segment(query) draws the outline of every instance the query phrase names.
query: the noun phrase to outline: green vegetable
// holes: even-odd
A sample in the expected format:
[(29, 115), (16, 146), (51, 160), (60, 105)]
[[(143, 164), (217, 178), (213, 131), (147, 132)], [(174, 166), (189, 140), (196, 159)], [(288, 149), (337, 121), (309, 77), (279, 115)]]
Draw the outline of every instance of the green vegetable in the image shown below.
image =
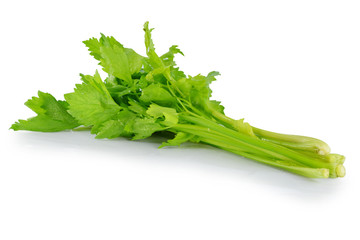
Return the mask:
[(99, 63), (108, 76), (103, 82), (97, 70), (94, 75), (81, 75), (82, 84), (77, 84), (74, 92), (65, 94), (65, 101), (58, 101), (48, 93), (38, 92), (39, 97), (35, 97), (24, 103), (38, 115), (27, 120), (20, 120), (10, 127), (14, 130), (24, 130), (48, 132), (59, 131), (76, 128), (80, 126), (90, 128), (92, 133), (98, 138), (108, 138), (125, 137), (135, 139), (143, 139), (149, 137), (156, 132), (172, 133), (173, 137), (159, 147), (176, 146), (188, 141), (206, 143), (244, 157), (301, 175), (314, 178), (342, 177), (346, 174), (343, 165), (345, 159), (342, 155), (330, 153), (330, 149), (327, 144), (320, 140), (308, 137), (275, 133), (251, 126), (242, 119), (235, 120), (225, 115), (223, 106), (218, 101), (210, 100), (212, 91), (209, 86), (216, 78), (219, 72), (211, 72), (206, 75), (187, 76), (176, 65), (174, 58), (175, 54), (184, 54), (175, 46), (171, 46), (168, 52), (160, 56), (156, 52), (151, 36), (151, 30), (147, 21), (144, 25), (146, 52), (146, 57), (140, 55), (133, 50), (126, 48), (112, 37), (108, 37), (102, 34), (100, 39), (92, 38), (84, 42), (91, 54)]

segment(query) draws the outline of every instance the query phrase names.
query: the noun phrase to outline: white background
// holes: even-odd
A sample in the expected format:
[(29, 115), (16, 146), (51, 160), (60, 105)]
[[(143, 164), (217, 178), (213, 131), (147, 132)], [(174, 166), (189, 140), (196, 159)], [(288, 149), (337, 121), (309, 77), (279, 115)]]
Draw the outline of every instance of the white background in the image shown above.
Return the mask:
[[(47, 239), (87, 240), (94, 239), (347, 239), (360, 239), (359, 227), (360, 201), (359, 117), (360, 9), (359, 1), (305, 1), (147, 1), (2, 1), (0, 5), (1, 86), (0, 217), (0, 239)], [(237, 118), (244, 117), (252, 125), (275, 131), (317, 137), (329, 143), (333, 151), (346, 155), (346, 178), (317, 180), (307, 179), (242, 158), (211, 147), (190, 144), (177, 148), (156, 149), (162, 139), (153, 138), (146, 141), (129, 141), (125, 139), (97, 140), (87, 132), (34, 133), (30, 132), (14, 132), (7, 129), (15, 120), (28, 118), (34, 114), (22, 104), (39, 90), (51, 93), (59, 99), (79, 82), (79, 73), (92, 74), (98, 69), (97, 63), (88, 53), (82, 41), (102, 33), (113, 36), (126, 46), (145, 55), (142, 26), (147, 19), (154, 28), (153, 37), (158, 53), (164, 53), (171, 44), (178, 44), (186, 57), (178, 57), (178, 65), (189, 75), (217, 70), (223, 73), (213, 85), (213, 98), (223, 101), (228, 115)]]

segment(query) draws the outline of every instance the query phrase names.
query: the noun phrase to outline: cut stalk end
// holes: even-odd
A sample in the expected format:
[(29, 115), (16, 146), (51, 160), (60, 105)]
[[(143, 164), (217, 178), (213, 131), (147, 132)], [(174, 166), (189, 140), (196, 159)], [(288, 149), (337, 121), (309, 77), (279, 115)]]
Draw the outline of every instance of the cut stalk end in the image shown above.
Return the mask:
[(335, 170), (338, 177), (344, 177), (346, 175), (346, 171), (345, 167), (341, 164), (337, 166)]

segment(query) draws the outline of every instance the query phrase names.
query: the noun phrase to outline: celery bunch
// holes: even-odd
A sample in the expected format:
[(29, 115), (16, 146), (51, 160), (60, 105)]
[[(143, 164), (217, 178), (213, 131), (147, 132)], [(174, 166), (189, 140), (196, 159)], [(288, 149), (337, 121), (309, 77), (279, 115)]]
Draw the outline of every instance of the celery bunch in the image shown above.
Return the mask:
[(75, 91), (64, 95), (66, 101), (58, 101), (52, 95), (38, 91), (38, 95), (24, 103), (38, 115), (26, 120), (20, 120), (12, 125), (10, 129), (49, 132), (85, 127), (91, 129), (91, 134), (96, 134), (96, 138), (106, 138), (127, 137), (135, 140), (149, 137), (156, 132), (171, 132), (173, 137), (159, 147), (176, 146), (188, 141), (205, 143), (265, 164), (280, 168), (307, 177), (316, 178), (341, 177), (345, 176), (344, 156), (331, 153), (328, 145), (320, 140), (308, 137), (275, 133), (251, 126), (242, 119), (235, 120), (225, 115), (223, 106), (218, 101), (210, 100), (211, 94), (210, 83), (216, 79), (218, 72), (211, 72), (205, 76), (201, 75), (191, 76), (185, 75), (176, 65), (174, 59), (175, 54), (183, 54), (175, 45), (169, 48), (168, 52), (162, 55), (156, 54), (151, 34), (147, 21), (144, 25), (146, 52), (146, 56), (141, 56), (132, 49), (126, 48), (112, 37), (108, 37), (102, 34), (99, 39), (94, 38), (84, 41), (91, 54), (99, 63), (109, 76), (103, 81), (97, 71), (94, 75), (81, 75), (82, 84), (76, 84)]

